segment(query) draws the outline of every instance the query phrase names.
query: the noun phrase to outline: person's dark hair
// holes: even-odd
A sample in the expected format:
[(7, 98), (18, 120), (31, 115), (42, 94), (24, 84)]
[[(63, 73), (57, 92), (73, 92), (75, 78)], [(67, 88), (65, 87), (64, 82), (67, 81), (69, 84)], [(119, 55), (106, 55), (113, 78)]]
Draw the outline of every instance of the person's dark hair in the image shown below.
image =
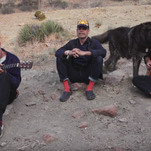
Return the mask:
[(144, 57), (144, 61), (146, 65), (146, 61), (145, 58), (148, 57), (151, 59), (151, 50), (149, 51), (148, 51)]

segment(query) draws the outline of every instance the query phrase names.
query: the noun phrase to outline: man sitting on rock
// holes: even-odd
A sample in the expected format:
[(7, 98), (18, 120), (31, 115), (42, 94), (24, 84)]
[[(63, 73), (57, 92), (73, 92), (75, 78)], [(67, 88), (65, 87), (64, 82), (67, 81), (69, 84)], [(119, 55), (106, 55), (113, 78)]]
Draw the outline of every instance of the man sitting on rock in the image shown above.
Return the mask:
[(3, 64), (4, 65), (16, 63), (19, 63), (19, 61), (18, 57), (11, 53), (7, 51), (2, 48), (1, 47), (1, 41), (0, 44), (0, 137), (2, 137), (3, 124), (2, 119), (4, 113), (8, 104), (12, 103), (18, 95), (18, 93), (17, 88), (18, 88), (21, 81), (21, 73), (20, 68), (14, 67), (15, 68), (5, 69), (7, 70), (2, 69)]
[(69, 84), (69, 80), (73, 83), (80, 82), (78, 83), (83, 83), (83, 82), (88, 84), (86, 91), (86, 96), (88, 100), (91, 100), (95, 98), (95, 95), (93, 91), (93, 87), (95, 83), (99, 77), (102, 77), (102, 73), (103, 59), (106, 55), (106, 51), (97, 40), (94, 40), (88, 37), (89, 31), (89, 24), (86, 20), (82, 20), (78, 22), (77, 27), (77, 34), (78, 38), (70, 41), (65, 45), (59, 49), (57, 50), (55, 55), (57, 58), (57, 68), (59, 75), (60, 79), (63, 83), (64, 87), (64, 91), (60, 99), (61, 102), (67, 101), (72, 93)]

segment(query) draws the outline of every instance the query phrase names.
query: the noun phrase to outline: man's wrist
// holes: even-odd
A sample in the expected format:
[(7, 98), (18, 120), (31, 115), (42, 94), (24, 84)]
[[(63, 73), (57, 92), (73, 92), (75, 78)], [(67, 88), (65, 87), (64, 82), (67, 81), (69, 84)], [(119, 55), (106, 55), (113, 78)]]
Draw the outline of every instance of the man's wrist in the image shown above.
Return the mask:
[(86, 55), (91, 55), (91, 52), (90, 51), (86, 51), (85, 54)]
[(63, 53), (68, 56), (70, 51), (71, 50), (67, 50)]

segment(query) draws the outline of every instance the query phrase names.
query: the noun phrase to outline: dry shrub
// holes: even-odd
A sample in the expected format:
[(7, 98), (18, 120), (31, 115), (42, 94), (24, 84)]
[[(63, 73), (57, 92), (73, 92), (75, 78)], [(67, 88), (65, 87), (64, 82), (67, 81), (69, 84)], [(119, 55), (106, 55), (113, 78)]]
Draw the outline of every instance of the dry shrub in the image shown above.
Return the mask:
[(1, 13), (4, 14), (10, 14), (16, 12), (14, 10), (15, 6), (13, 2), (9, 2), (7, 3), (2, 5), (1, 3)]
[(23, 0), (16, 6), (22, 11), (30, 11), (38, 9), (38, 0)]

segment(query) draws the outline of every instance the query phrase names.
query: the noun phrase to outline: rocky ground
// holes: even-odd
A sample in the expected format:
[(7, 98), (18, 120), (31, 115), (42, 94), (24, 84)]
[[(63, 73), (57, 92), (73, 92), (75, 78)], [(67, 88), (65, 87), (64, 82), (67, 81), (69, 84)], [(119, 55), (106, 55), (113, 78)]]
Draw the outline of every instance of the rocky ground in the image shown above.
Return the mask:
[[(132, 85), (131, 81), (132, 77), (132, 61), (130, 60), (121, 59), (117, 64), (118, 69), (115, 71), (104, 75), (104, 80), (99, 80), (95, 86), (94, 91), (96, 94), (96, 99), (92, 101), (88, 101), (85, 96), (85, 91), (86, 85), (71, 85), (74, 90), (72, 96), (68, 101), (63, 103), (59, 102), (59, 98), (63, 90), (63, 87), (59, 81), (59, 78), (56, 70), (55, 57), (48, 52), (48, 48), (54, 46), (59, 47), (67, 41), (49, 41), (49, 43), (30, 45), (20, 48), (16, 43), (17, 35), (23, 24), (32, 23), (37, 23), (37, 21), (32, 17), (33, 13), (17, 13), (19, 14), (5, 15), (1, 15), (0, 32), (1, 30), (1, 39), (3, 47), (15, 53), (21, 58), (28, 60), (28, 56), (33, 55), (36, 57), (38, 54), (47, 56), (47, 60), (42, 60), (40, 63), (36, 62), (31, 70), (27, 71), (22, 71), (22, 82), (19, 88), (20, 94), (13, 104), (9, 105), (4, 116), (4, 135), (0, 140), (0, 151), (14, 151), (18, 150), (23, 151), (28, 151), (32, 150), (39, 151), (120, 151), (151, 151), (151, 128), (151, 103), (150, 98), (147, 97)], [(46, 12), (47, 19), (51, 19), (63, 25), (63, 27), (71, 31), (72, 34), (75, 35), (76, 22), (82, 18), (89, 20), (91, 32), (90, 36), (104, 32), (110, 28), (114, 28), (120, 26), (132, 26), (145, 21), (150, 21), (151, 13), (150, 11), (151, 7), (150, 5), (129, 5), (127, 6), (119, 6), (99, 8), (74, 10), (55, 10)], [(140, 69), (140, 74), (145, 74), (145, 67), (142, 61)], [(101, 21), (101, 27), (97, 28), (94, 24), (98, 21)], [(105, 43), (104, 47), (108, 50), (108, 45)], [(106, 59), (108, 58), (109, 52), (108, 53)]]

